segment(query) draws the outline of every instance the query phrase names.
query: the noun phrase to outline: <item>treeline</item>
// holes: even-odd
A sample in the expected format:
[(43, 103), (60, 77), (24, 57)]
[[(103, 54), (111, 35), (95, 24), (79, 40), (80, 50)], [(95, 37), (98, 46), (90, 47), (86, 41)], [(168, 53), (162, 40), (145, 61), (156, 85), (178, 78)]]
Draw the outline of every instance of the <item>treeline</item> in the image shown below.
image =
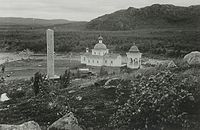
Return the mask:
[[(110, 50), (111, 52), (124, 53), (128, 51), (131, 46), (135, 43), (139, 48), (142, 53), (148, 53), (152, 54), (168, 56), (173, 57), (178, 57), (183, 55), (191, 51), (200, 50), (200, 31), (196, 30), (181, 30), (183, 31), (177, 30), (146, 30), (124, 31), (70, 31), (72, 32), (64, 31), (60, 31), (55, 29), (55, 52), (62, 52), (66, 53), (71, 52), (84, 52), (86, 47), (93, 48), (98, 41), (98, 36), (102, 35), (104, 39), (104, 42)], [(46, 53), (46, 34), (44, 29), (40, 29), (34, 30), (5, 30), (0, 31), (0, 48), (5, 51), (21, 51), (25, 49), (29, 49), (37, 53), (39, 52)]]

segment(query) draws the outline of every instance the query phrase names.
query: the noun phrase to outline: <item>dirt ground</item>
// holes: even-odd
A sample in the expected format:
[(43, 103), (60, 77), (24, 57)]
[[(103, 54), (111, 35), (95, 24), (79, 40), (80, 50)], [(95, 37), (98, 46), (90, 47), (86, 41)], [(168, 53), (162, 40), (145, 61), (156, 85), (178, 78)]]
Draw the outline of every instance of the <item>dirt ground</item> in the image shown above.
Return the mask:
[[(29, 79), (37, 72), (46, 73), (47, 64), (46, 57), (44, 56), (37, 56), (35, 57), (31, 57), (31, 59), (19, 60), (5, 63), (6, 68), (5, 70), (5, 74), (3, 75), (8, 76), (6, 79), (6, 80), (21, 79)], [(68, 66), (69, 67), (75, 67), (81, 65), (80, 61), (76, 58), (70, 60), (68, 57), (62, 56), (57, 56), (55, 59), (55, 74), (59, 76), (60, 75), (64, 73)]]

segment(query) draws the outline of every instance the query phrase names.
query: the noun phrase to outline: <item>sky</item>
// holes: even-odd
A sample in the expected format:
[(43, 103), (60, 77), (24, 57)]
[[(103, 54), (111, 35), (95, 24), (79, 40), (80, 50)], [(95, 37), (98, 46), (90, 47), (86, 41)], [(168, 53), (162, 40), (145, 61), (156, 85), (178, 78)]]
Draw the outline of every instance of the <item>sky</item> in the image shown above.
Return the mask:
[(66, 19), (76, 21), (89, 21), (102, 15), (111, 13), (118, 10), (123, 9), (127, 9), (128, 7), (132, 7), (139, 8), (152, 5), (153, 4), (172, 4), (177, 6), (181, 6), (200, 5), (200, 0), (0, 0), (0, 17), (21, 17), (32, 18), (53, 19)]

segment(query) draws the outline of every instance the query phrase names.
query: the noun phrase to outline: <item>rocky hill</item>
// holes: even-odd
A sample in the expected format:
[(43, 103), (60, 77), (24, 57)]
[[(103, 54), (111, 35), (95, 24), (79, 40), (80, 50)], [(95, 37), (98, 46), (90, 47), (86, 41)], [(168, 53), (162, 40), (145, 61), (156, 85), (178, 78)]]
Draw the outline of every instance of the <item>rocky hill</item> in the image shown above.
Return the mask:
[(131, 7), (125, 10), (120, 10), (113, 13), (104, 15), (95, 19), (90, 21), (87, 25), (87, 28), (93, 30), (130, 30), (146, 28), (194, 28), (199, 27), (200, 23), (200, 7), (199, 5), (186, 7), (183, 7), (171, 5), (162, 5), (156, 4), (154, 5), (145, 7), (140, 9)]

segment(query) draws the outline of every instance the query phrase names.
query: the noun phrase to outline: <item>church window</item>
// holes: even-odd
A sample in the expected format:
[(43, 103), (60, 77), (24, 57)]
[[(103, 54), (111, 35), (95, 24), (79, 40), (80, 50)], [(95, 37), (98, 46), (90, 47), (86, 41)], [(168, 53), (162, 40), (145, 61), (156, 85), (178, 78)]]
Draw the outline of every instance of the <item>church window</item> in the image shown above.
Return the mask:
[(113, 61), (111, 61), (111, 64), (113, 64)]
[(86, 61), (86, 57), (84, 57), (84, 61)]
[(107, 60), (105, 60), (105, 63), (107, 63)]
[(96, 55), (96, 52), (93, 53)]
[(88, 60), (88, 63), (90, 63), (90, 60)]
[(98, 59), (97, 62), (98, 63), (99, 63)]
[(136, 57), (134, 60), (134, 64), (138, 65), (136, 64), (138, 64), (138, 59)]
[(94, 59), (93, 62), (94, 64)]
[(130, 63), (133, 63), (133, 59), (131, 57), (130, 59)]

